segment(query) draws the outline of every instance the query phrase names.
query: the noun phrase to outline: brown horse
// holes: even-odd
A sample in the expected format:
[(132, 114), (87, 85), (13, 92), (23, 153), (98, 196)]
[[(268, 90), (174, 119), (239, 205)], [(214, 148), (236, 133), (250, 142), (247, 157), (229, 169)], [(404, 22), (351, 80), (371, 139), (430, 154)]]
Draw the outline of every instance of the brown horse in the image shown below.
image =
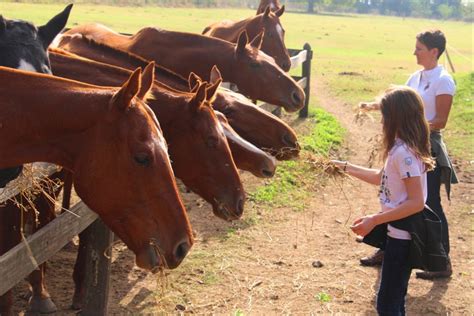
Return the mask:
[(238, 133), (230, 126), (225, 116), (221, 113), (216, 111), (215, 113), (222, 126), (232, 152), (232, 155), (235, 162), (239, 169), (245, 170), (250, 172), (255, 176), (264, 178), (273, 176), (276, 168), (276, 163), (274, 158), (240, 137)]
[(233, 43), (237, 43), (240, 33), (245, 30), (250, 38), (255, 38), (260, 35), (263, 36), (260, 49), (268, 55), (274, 58), (275, 62), (285, 71), (289, 71), (291, 66), (291, 60), (284, 42), (284, 38), (285, 32), (280, 22), (280, 18), (286, 8), (283, 6), (275, 12), (271, 12), (269, 5), (264, 12), (258, 15), (239, 21), (234, 21), (226, 20), (209, 25), (203, 31), (203, 35), (222, 39)]
[[(289, 159), (298, 155), (300, 149), (297, 140), (295, 132), (285, 123), (275, 116), (257, 107), (246, 98), (240, 94), (224, 88), (220, 88), (215, 95), (213, 107), (225, 114), (231, 126), (245, 139), (258, 147), (267, 151), (281, 160)], [(134, 69), (138, 67), (143, 67), (149, 62), (140, 57), (85, 38), (79, 34), (74, 35), (63, 35), (59, 43), (62, 48), (84, 57), (105, 63), (111, 64), (129, 69)], [(156, 79), (176, 89), (183, 91), (195, 85), (182, 77), (163, 67), (156, 65), (155, 70)], [(209, 80), (214, 83), (223, 78), (216, 67), (212, 68)]]
[[(242, 215), (245, 195), (223, 131), (219, 124), (209, 103), (213, 97), (220, 82), (211, 87), (204, 85), (195, 93), (177, 91), (155, 81), (151, 90), (152, 98), (147, 102), (159, 119), (165, 138), (169, 145), (169, 152), (175, 174), (191, 189), (212, 204), (214, 213), (223, 219), (230, 220), (238, 218)], [(59, 76), (99, 85), (117, 85), (124, 81), (131, 74), (128, 70), (96, 62), (72, 58), (58, 52), (51, 51), (50, 56), (54, 73)], [(188, 160), (192, 156), (192, 165)]]
[(92, 24), (73, 28), (65, 34), (74, 34), (79, 33), (111, 46), (137, 54), (149, 60), (154, 60), (161, 65), (176, 72), (186, 78), (192, 71), (208, 82), (210, 69), (215, 65), (220, 69), (224, 80), (235, 83), (242, 93), (250, 97), (284, 107), (288, 111), (293, 112), (303, 107), (305, 96), (304, 92), (293, 79), (274, 63), (274, 59), (257, 49), (260, 41), (255, 41), (249, 44), (247, 33), (242, 32), (236, 45), (226, 41), (195, 34), (161, 30), (154, 28), (144, 28), (132, 36), (121, 35), (99, 24)]
[(263, 13), (266, 9), (268, 7), (270, 7), (271, 11), (273, 12), (277, 11), (282, 7), (279, 1), (280, 0), (260, 0), (259, 6), (258, 6), (256, 15)]
[(135, 71), (121, 88), (107, 88), (88, 85), (74, 81), (0, 67), (0, 116), (1, 120), (0, 139), (0, 152), (9, 154), (0, 156), (0, 168), (36, 161), (44, 161), (58, 164), (73, 172), (76, 192), (87, 205), (101, 216), (104, 221), (127, 245), (136, 255), (137, 266), (153, 271), (163, 266), (174, 268), (180, 264), (193, 242), (190, 226), (182, 203), (178, 195), (164, 140), (156, 118), (153, 113), (140, 98), (146, 96), (153, 81), (153, 72), (145, 72), (142, 79), (140, 70)]

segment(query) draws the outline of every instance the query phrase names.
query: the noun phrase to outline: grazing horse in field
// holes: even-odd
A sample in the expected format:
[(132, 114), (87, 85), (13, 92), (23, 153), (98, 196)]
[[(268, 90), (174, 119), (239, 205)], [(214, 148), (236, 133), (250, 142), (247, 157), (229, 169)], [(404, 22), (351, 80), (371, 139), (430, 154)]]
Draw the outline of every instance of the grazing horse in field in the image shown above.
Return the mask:
[(240, 33), (245, 30), (250, 38), (257, 38), (258, 35), (263, 37), (261, 44), (258, 48), (270, 56), (274, 58), (275, 62), (285, 71), (289, 71), (291, 66), (291, 60), (284, 42), (284, 36), (285, 32), (280, 22), (280, 18), (286, 8), (283, 6), (275, 12), (271, 12), (269, 5), (264, 12), (258, 15), (239, 21), (235, 21), (226, 20), (209, 25), (203, 31), (203, 35), (222, 39), (233, 43), (237, 43)]
[[(60, 13), (55, 16), (45, 25), (37, 27), (27, 21), (5, 19), (0, 14), (0, 66), (42, 73), (51, 73), (47, 52), (48, 47), (55, 37), (65, 27), (73, 4), (70, 4)], [(16, 178), (22, 172), (22, 166), (12, 168), (0, 169), (0, 188), (3, 188), (10, 181)]]
[(104, 221), (125, 243), (136, 255), (136, 262), (139, 267), (155, 272), (162, 267), (174, 268), (182, 261), (193, 242), (190, 225), (183, 205), (179, 196), (161, 130), (154, 114), (142, 100), (147, 95), (153, 81), (153, 71), (145, 72), (142, 78), (140, 70), (135, 71), (120, 88), (99, 87), (59, 78), (0, 67), (0, 116), (1, 120), (0, 139), (0, 152), (8, 152), (8, 155), (0, 155), (0, 168), (36, 161), (44, 161), (60, 165), (72, 171), (77, 194), (90, 208), (99, 214)]
[[(300, 149), (297, 140), (295, 132), (284, 122), (275, 116), (257, 107), (246, 98), (240, 94), (224, 88), (219, 88), (212, 103), (214, 109), (223, 112), (226, 116), (230, 124), (244, 139), (275, 156), (280, 160), (290, 159), (298, 155)], [(136, 55), (122, 51), (86, 38), (79, 34), (74, 35), (63, 35), (58, 43), (61, 48), (87, 58), (129, 69), (134, 69), (138, 67), (144, 67), (148, 61)], [(163, 67), (155, 65), (155, 79), (171, 87), (181, 91), (194, 87), (196, 83), (192, 83), (178, 75)], [(213, 67), (209, 76), (212, 83), (222, 79), (217, 67)]]
[(270, 7), (271, 11), (273, 12), (277, 11), (282, 7), (279, 1), (280, 0), (260, 0), (259, 6), (258, 6), (256, 15), (263, 13), (266, 9), (268, 7)]
[(209, 81), (209, 73), (214, 64), (218, 67), (222, 74), (223, 79), (236, 84), (241, 93), (250, 97), (283, 107), (290, 112), (296, 111), (304, 106), (305, 93), (293, 79), (274, 63), (274, 59), (257, 49), (261, 39), (249, 43), (246, 32), (241, 32), (237, 44), (218, 39), (196, 34), (167, 31), (154, 28), (144, 28), (132, 36), (121, 35), (99, 24), (93, 24), (75, 27), (65, 33), (68, 34), (82, 34), (104, 44), (137, 54), (149, 60), (153, 60), (165, 67), (185, 77), (194, 72), (206, 81)]

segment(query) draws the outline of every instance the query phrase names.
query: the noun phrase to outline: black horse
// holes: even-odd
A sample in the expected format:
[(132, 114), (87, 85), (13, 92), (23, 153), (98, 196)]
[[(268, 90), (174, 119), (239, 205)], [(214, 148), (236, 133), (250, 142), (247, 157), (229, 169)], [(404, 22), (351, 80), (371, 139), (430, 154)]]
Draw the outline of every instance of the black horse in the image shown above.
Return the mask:
[[(62, 30), (66, 24), (73, 4), (70, 4), (60, 13), (55, 16), (45, 25), (37, 27), (31, 23), (20, 20), (9, 20), (0, 15), (0, 66), (37, 72), (51, 74), (51, 69), (47, 51), (48, 47), (54, 39)], [(5, 187), (7, 183), (18, 177), (22, 170), (22, 166), (12, 168), (0, 169), (0, 188)]]

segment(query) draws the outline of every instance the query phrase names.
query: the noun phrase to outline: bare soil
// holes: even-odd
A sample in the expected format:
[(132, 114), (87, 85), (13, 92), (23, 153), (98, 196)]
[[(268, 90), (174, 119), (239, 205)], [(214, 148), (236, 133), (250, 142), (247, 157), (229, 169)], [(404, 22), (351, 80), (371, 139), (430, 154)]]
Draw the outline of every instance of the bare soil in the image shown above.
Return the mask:
[[(192, 193), (183, 193), (196, 236), (196, 242), (189, 256), (178, 269), (167, 272), (164, 279), (135, 268), (133, 254), (122, 244), (114, 246), (109, 305), (110, 314), (177, 313), (216, 314), (326, 314), (330, 313), (375, 314), (374, 301), (378, 286), (380, 269), (359, 266), (359, 258), (372, 253), (375, 249), (357, 242), (349, 227), (355, 218), (378, 210), (377, 188), (349, 178), (343, 182), (314, 183), (310, 200), (301, 202), (305, 204), (303, 212), (288, 208), (269, 208), (246, 202), (248, 211), (238, 223), (227, 223), (214, 217), (209, 206)], [(453, 187), (451, 203), (445, 200), (444, 205), (450, 225), (451, 255), (454, 272), (452, 278), (434, 281), (417, 280), (413, 271), (407, 298), (407, 313), (413, 315), (470, 315), (474, 314), (473, 301), (473, 192), (472, 175), (463, 175), (462, 166), (471, 162), (457, 160), (461, 183)], [(318, 95), (321, 106), (337, 117), (348, 131), (347, 143), (340, 157), (362, 165), (368, 165), (368, 159), (373, 146), (373, 137), (379, 132), (380, 124), (369, 120), (362, 125), (355, 122), (352, 106), (338, 101), (330, 96)], [(63, 250), (50, 261), (46, 283), (59, 310), (58, 315), (75, 314), (70, 308), (73, 286), (71, 276), (75, 251)], [(27, 288), (25, 283), (16, 286), (16, 311), (21, 313), (25, 310)], [(242, 176), (247, 189), (265, 183), (246, 174)], [(318, 91), (329, 91), (319, 86)]]

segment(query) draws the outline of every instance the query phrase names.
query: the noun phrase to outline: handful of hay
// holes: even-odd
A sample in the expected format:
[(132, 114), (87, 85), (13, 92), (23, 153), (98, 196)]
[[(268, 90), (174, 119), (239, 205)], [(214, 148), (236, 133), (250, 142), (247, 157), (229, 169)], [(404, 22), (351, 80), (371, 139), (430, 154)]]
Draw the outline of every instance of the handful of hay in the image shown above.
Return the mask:
[(337, 166), (327, 158), (319, 156), (310, 156), (307, 160), (307, 162), (311, 165), (314, 170), (318, 170), (322, 171), (326, 174), (335, 178), (339, 177), (343, 178), (348, 176), (342, 169)]

